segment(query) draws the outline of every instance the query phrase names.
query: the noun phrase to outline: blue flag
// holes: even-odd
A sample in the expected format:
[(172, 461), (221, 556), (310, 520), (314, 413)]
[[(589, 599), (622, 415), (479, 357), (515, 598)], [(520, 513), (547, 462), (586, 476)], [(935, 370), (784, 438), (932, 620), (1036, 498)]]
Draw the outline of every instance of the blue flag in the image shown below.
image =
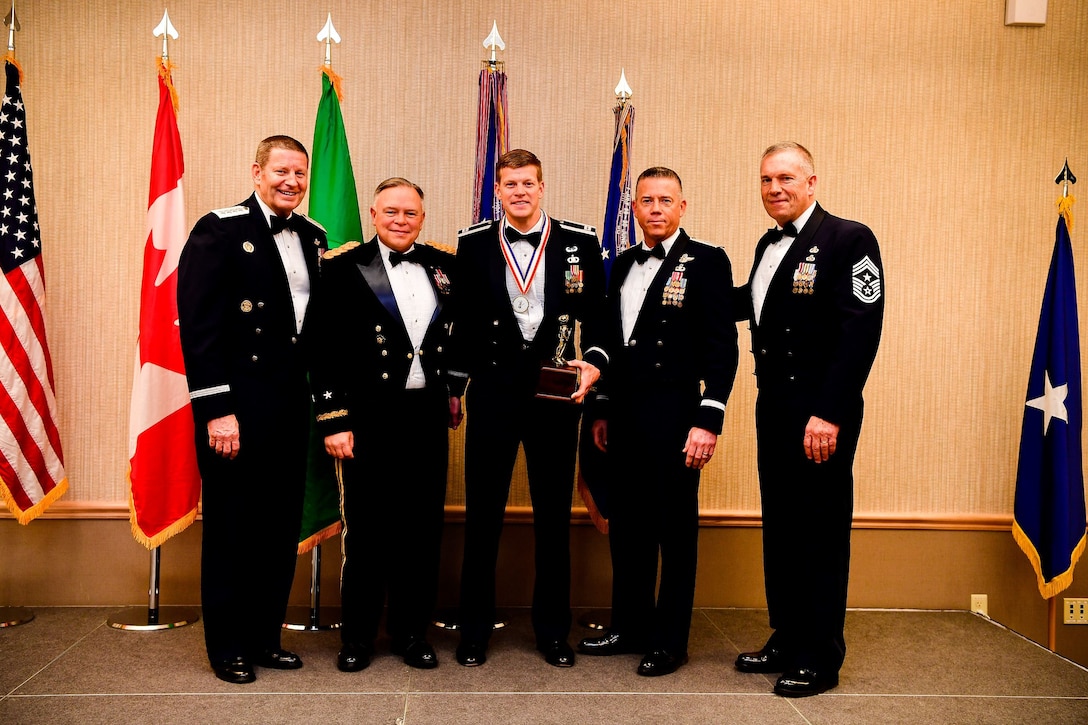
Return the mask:
[(627, 102), (615, 107), (615, 128), (612, 159), (601, 244), (606, 280), (610, 277), (611, 266), (616, 256), (634, 243), (634, 228), (631, 218), (631, 204), (633, 192), (631, 176), (630, 153), (635, 108)]
[(1086, 546), (1086, 521), (1081, 442), (1082, 419), (1078, 321), (1072, 249), (1066, 219), (1059, 216), (1055, 245), (1043, 301), (1026, 398), (1016, 484), (1013, 535), (1035, 569), (1041, 596), (1050, 599), (1071, 585), (1075, 565)]

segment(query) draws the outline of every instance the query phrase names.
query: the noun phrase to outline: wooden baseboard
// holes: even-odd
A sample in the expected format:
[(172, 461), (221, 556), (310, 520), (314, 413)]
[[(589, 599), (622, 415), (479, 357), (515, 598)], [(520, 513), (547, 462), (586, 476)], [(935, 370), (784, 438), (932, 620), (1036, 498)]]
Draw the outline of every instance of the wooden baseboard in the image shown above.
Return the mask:
[[(853, 528), (861, 529), (980, 531), (1011, 531), (1013, 516), (990, 514), (914, 514), (855, 512)], [(119, 502), (71, 502), (62, 500), (53, 504), (38, 520), (116, 520), (129, 518), (128, 504)], [(700, 515), (700, 526), (708, 527), (757, 528), (761, 526), (760, 511), (703, 510)], [(507, 507), (506, 521), (513, 524), (532, 523), (532, 507)], [(446, 521), (453, 523), (463, 523), (465, 506), (446, 506)], [(576, 507), (572, 514), (572, 522), (577, 525), (593, 525), (585, 507)], [(0, 519), (15, 519), (9, 511), (0, 511)]]

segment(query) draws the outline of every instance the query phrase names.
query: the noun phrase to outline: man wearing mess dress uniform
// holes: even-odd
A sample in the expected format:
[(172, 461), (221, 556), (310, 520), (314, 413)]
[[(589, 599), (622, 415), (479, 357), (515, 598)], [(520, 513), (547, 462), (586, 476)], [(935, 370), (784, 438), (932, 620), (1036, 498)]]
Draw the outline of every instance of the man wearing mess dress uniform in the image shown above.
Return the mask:
[(297, 140), (277, 135), (261, 141), (251, 171), (255, 193), (239, 205), (211, 212), (196, 222), (179, 261), (178, 306), (181, 342), (194, 418), (203, 503), (201, 589), (207, 655), (217, 677), (237, 685), (255, 680), (254, 666), (293, 670), (303, 665), (298, 655), (281, 649), (280, 637), (294, 572), (304, 493), (310, 399), (307, 375), (309, 300), (317, 281), (319, 250), (327, 244), (322, 227), (294, 211), (307, 192), (308, 153)]
[(811, 154), (802, 145), (790, 142), (773, 145), (762, 154), (761, 184), (764, 207), (777, 224), (759, 240), (749, 281), (736, 295), (742, 317), (749, 318), (758, 390), (756, 406), (757, 457), (762, 501), (765, 582), (772, 635), (762, 650), (740, 654), (735, 667), (742, 672), (782, 673), (773, 690), (781, 696), (798, 697), (818, 694), (836, 686), (846, 650), (844, 634), (853, 503), (853, 462), (863, 416), (863, 389), (875, 357), (881, 333), (884, 304), (884, 276), (878, 242), (868, 226), (830, 215), (815, 200), (816, 178)]

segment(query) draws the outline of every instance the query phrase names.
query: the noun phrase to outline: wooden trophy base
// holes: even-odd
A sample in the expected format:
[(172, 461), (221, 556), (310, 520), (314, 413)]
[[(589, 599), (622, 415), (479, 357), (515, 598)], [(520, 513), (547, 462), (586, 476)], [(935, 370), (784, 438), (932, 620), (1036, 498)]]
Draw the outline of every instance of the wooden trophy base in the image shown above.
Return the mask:
[(579, 372), (576, 368), (568, 366), (559, 367), (546, 365), (541, 368), (535, 395), (537, 398), (569, 402), (573, 403), (571, 396), (579, 389)]

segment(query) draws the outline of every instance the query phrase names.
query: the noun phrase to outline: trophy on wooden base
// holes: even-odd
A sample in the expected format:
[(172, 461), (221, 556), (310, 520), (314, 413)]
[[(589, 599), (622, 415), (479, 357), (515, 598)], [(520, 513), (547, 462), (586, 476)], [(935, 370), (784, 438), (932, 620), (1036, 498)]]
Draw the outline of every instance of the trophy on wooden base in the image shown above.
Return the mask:
[(565, 401), (573, 403), (571, 396), (578, 390), (580, 383), (578, 369), (569, 365), (563, 356), (567, 345), (573, 332), (573, 328), (569, 324), (570, 317), (564, 314), (559, 317), (558, 343), (553, 358), (541, 366), (535, 397), (545, 399)]

